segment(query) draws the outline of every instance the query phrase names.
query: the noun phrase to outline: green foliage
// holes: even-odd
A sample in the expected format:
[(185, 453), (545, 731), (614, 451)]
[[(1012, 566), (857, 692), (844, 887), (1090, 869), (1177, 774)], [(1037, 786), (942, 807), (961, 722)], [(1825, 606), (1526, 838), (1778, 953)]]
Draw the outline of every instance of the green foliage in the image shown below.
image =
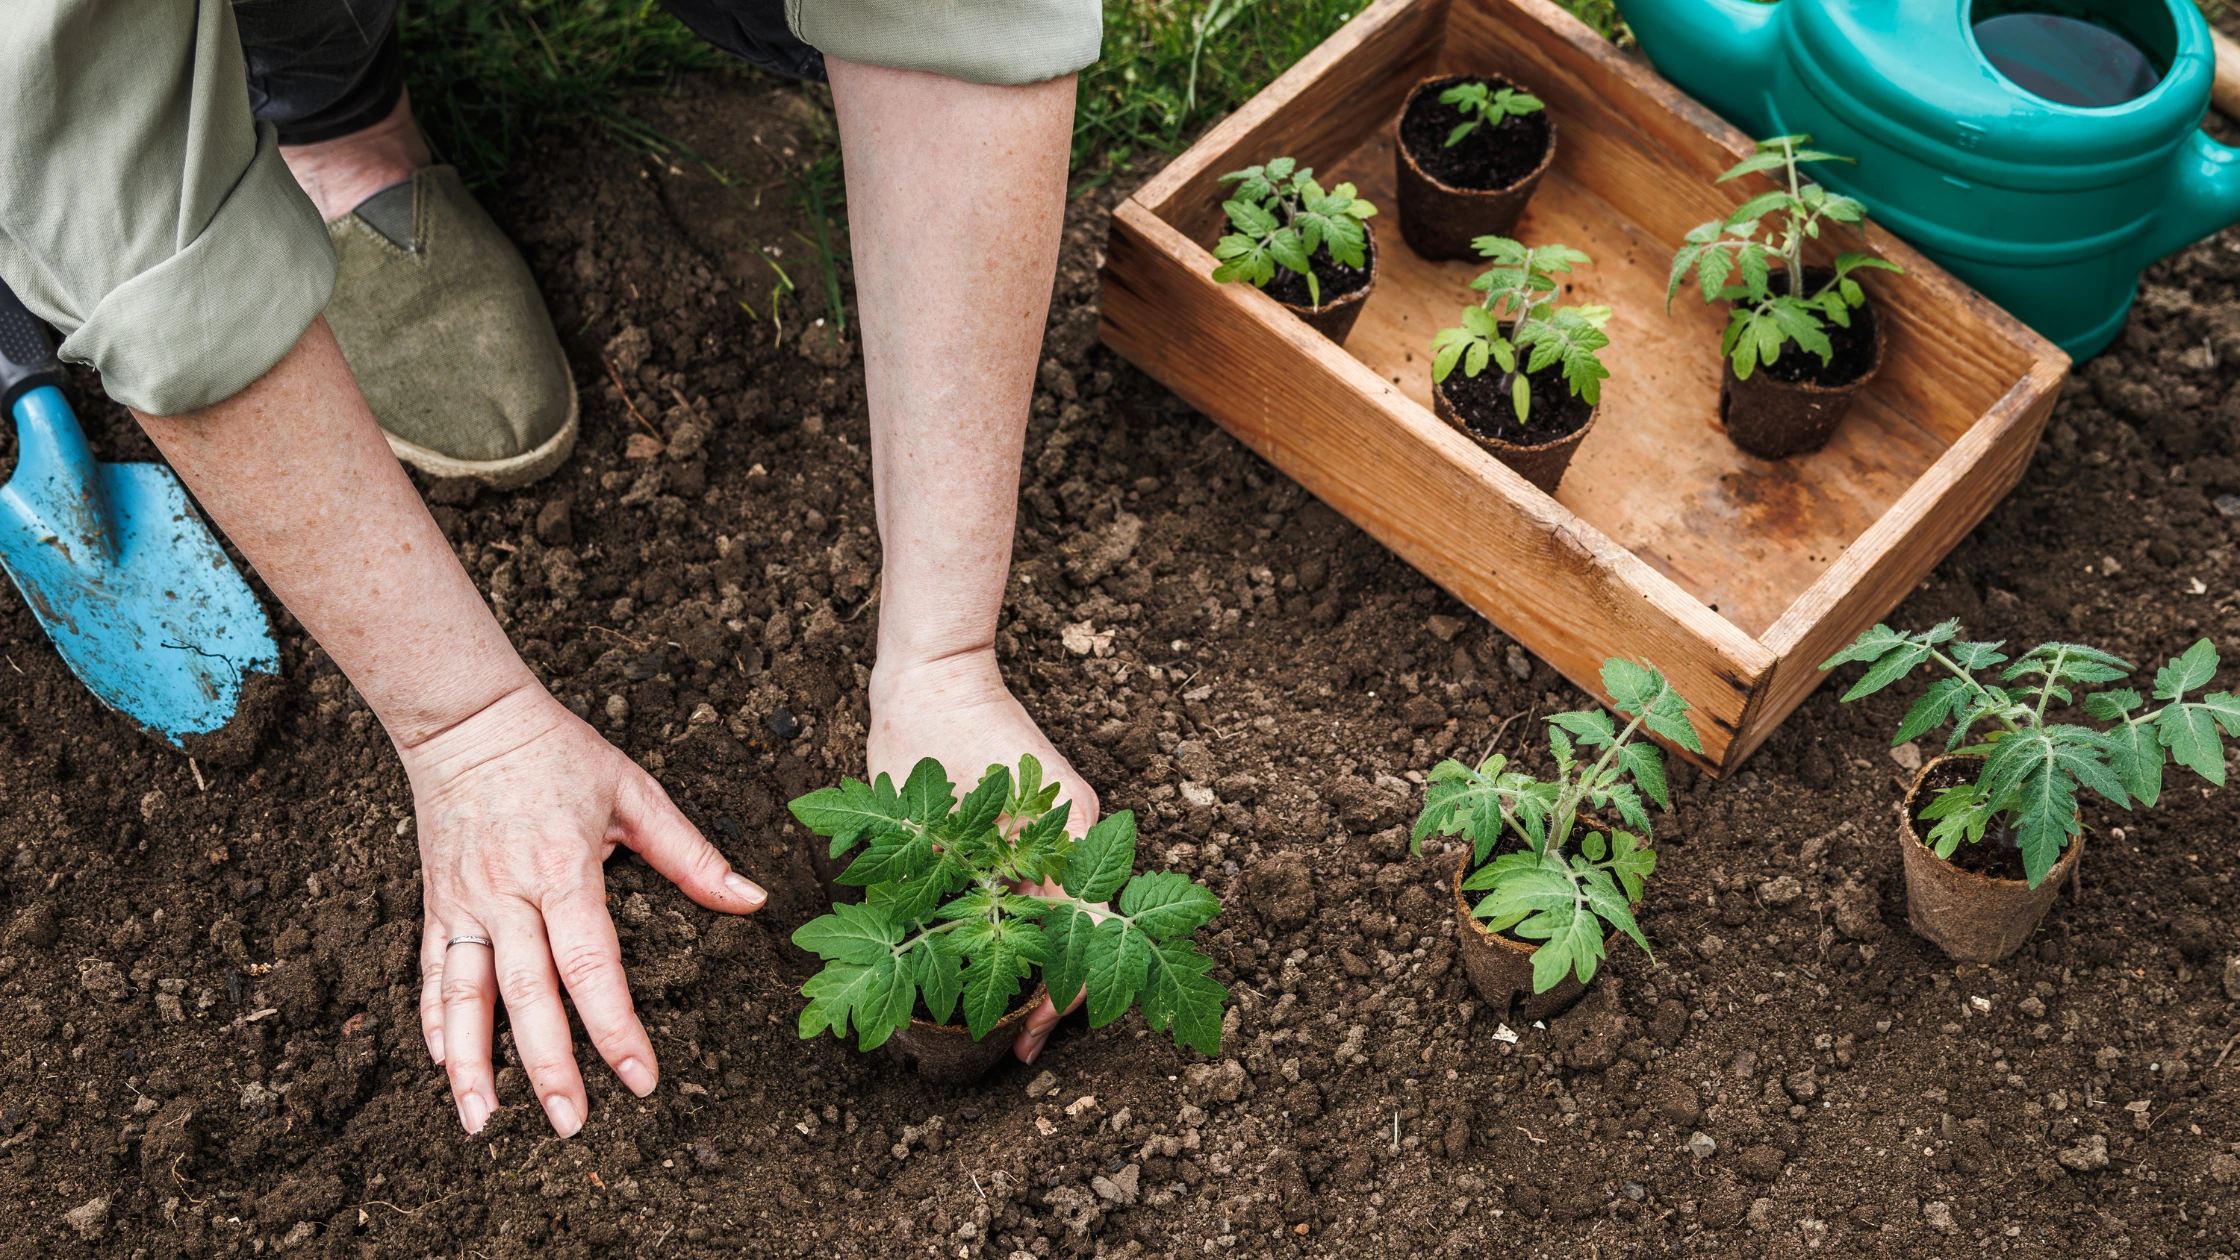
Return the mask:
[(1453, 148), (1481, 126), (1497, 127), (1508, 117), (1520, 117), (1545, 109), (1544, 103), (1532, 95), (1508, 86), (1495, 90), (1484, 80), (1472, 80), (1449, 87), (1439, 95), (1440, 102), (1453, 105), (1465, 120), (1452, 128), (1443, 146)]
[[(1036, 759), (1027, 755), (1014, 773), (995, 765), (960, 802), (938, 761), (922, 759), (899, 788), (883, 773), (872, 783), (849, 779), (791, 802), (796, 819), (829, 841), (833, 858), (859, 850), (837, 882), (865, 887), (865, 902), (839, 906), (795, 931), (793, 942), (826, 962), (801, 990), (810, 999), (798, 1026), (804, 1039), (829, 1029), (843, 1040), (852, 1024), (860, 1049), (874, 1049), (908, 1024), (920, 999), (937, 1022), (948, 1023), (959, 1008), (975, 1040), (1000, 1020), (1037, 967), (1059, 1003), (1086, 989), (1090, 1023), (1101, 1027), (1139, 1003), (1150, 1026), (1207, 1055), (1218, 1055), (1225, 989), (1206, 975), (1213, 965), (1189, 937), (1222, 910), (1213, 894), (1175, 871), (1132, 876), (1136, 843), (1134, 816), (1126, 811), (1104, 818), (1076, 842), (1065, 831), (1071, 805), (1058, 802)], [(1061, 885), (1061, 894), (1039, 890), (1046, 881)]]
[[(1787, 135), (1757, 142), (1755, 153), (1719, 177), (1721, 182), (1756, 173), (1781, 171), (1787, 186), (1754, 196), (1723, 219), (1707, 222), (1690, 231), (1674, 256), (1668, 287), (1668, 306), (1693, 268), (1705, 302), (1730, 302), (1732, 312), (1720, 346), (1739, 379), (1748, 379), (1760, 363), (1773, 363), (1791, 341), (1829, 363), (1834, 349), (1825, 331), (1826, 323), (1849, 328), (1851, 311), (1864, 303), (1867, 295), (1853, 273), (1865, 269), (1904, 270), (1895, 263), (1856, 252), (1839, 253), (1834, 260), (1834, 277), (1817, 292), (1806, 293), (1804, 243), (1819, 238), (1824, 221), (1855, 226), (1864, 220), (1864, 207), (1855, 200), (1799, 178), (1797, 166), (1805, 162), (1854, 160), (1803, 147), (1811, 139), (1806, 135)], [(1772, 290), (1772, 263), (1784, 266), (1784, 291)]]
[[(1891, 743), (1902, 744), (1950, 723), (1946, 751), (1984, 756), (1976, 781), (1942, 789), (1921, 815), (1936, 824), (1924, 840), (1942, 858), (1950, 858), (1960, 843), (1979, 843), (1996, 820), (2013, 829), (2030, 887), (2036, 887), (2059, 861), (2061, 850), (2083, 830), (2077, 814), (2080, 786), (2123, 808), (2153, 806), (2160, 797), (2165, 764), (2172, 761), (2220, 787), (2226, 777), (2222, 735), (2240, 734), (2240, 699), (2222, 692), (2184, 700), (2210, 682), (2220, 665), (2217, 651), (2205, 638), (2158, 670), (2152, 696), (2164, 705), (2147, 711), (2145, 699), (2132, 687), (2081, 694), (2081, 688), (2120, 681), (2132, 673), (2131, 664), (2098, 648), (2070, 643), (2044, 643), (2010, 661), (2001, 642), (1969, 642), (1956, 619), (1907, 635), (1878, 624), (1820, 667), (1864, 662), (1869, 666), (1842, 698), (1847, 702), (1880, 691), (1924, 665), (1942, 673), (1910, 707)], [(2104, 728), (2048, 720), (2054, 703), (2079, 706)], [(1987, 728), (1979, 743), (1968, 742), (1979, 725)]]
[[(1096, 185), (1131, 167), (1139, 151), (1180, 152), (1202, 127), (1239, 106), (1367, 6), (1360, 0), (1105, 0), (1101, 59), (1079, 75), (1072, 152), (1072, 168)], [(1560, 0), (1564, 6), (1607, 39), (1626, 33), (1611, 0)]]
[[(1556, 777), (1544, 780), (1511, 768), (1504, 756), (1490, 755), (1474, 768), (1449, 758), (1429, 774), (1425, 806), (1412, 831), (1416, 851), (1428, 836), (1460, 834), (1473, 846), (1464, 890), (1488, 892), (1470, 911), (1489, 928), (1541, 943), (1533, 957), (1534, 991), (1545, 992), (1569, 974), (1590, 982), (1604, 954), (1604, 939), (1612, 929), (1625, 933), (1647, 953), (1649, 946), (1631, 912), (1656, 861), (1646, 801), (1669, 809), (1662, 761), (1655, 747), (1635, 740), (1645, 730), (1700, 754), (1700, 740), (1686, 715), (1689, 706), (1657, 670), (1615, 657), (1602, 666), (1603, 687), (1628, 723), (1621, 729), (1600, 710), (1553, 714), (1547, 721)], [(1618, 816), (1611, 828), (1579, 817), (1582, 808)], [(1503, 837), (1514, 837), (1513, 847), (1495, 856)], [(1601, 750), (1591, 762), (1582, 759), (1581, 750)]]
[(536, 130), (569, 118), (593, 117), (625, 144), (644, 150), (663, 139), (614, 109), (626, 95), (660, 88), (681, 72), (713, 70), (737, 64), (668, 15), (655, 0), (420, 0), (402, 7), (398, 19), (402, 58), (417, 118), (444, 157), (458, 166), (470, 187), (491, 188)]
[(1220, 238), (1213, 253), (1221, 262), (1212, 275), (1218, 281), (1245, 280), (1263, 289), (1274, 277), (1278, 267), (1305, 276), (1313, 306), (1321, 306), (1319, 284), (1311, 263), (1318, 251), (1356, 268), (1366, 266), (1366, 220), (1378, 213), (1372, 204), (1355, 196), (1355, 185), (1343, 182), (1326, 193), (1314, 179), (1312, 169), (1301, 167), (1290, 157), (1281, 157), (1222, 176), (1221, 182), (1238, 184), (1224, 208), (1235, 231)]
[[(1445, 381), (1459, 363), (1467, 377), (1475, 379), (1491, 362), (1499, 364), (1519, 425), (1529, 419), (1531, 374), (1559, 364), (1571, 393), (1592, 405), (1599, 401), (1600, 382), (1609, 376), (1597, 353), (1610, 344), (1604, 327), (1611, 313), (1605, 306), (1556, 307), (1557, 275), (1570, 273), (1574, 265), (1592, 263), (1587, 254), (1559, 243), (1530, 248), (1506, 237), (1484, 236), (1472, 242), (1481, 254), (1495, 263), (1471, 284), (1484, 295), (1479, 304), (1463, 309), (1460, 326), (1441, 330), (1432, 341), (1434, 381)], [(1498, 326), (1502, 321), (1513, 325), (1506, 337)]]

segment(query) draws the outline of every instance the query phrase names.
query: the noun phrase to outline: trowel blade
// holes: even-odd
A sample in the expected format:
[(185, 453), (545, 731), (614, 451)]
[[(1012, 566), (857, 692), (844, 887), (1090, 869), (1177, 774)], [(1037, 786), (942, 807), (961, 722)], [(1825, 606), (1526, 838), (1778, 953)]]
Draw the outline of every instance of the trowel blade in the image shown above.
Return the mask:
[(207, 739), (244, 735), (253, 744), (256, 732), (227, 732), (246, 690), (278, 675), (278, 653), (265, 612), (167, 467), (154, 464), (100, 464), (96, 473), (115, 522), (115, 558), (75, 553), (12, 484), (0, 488), (0, 566), (4, 568), (67, 664), (98, 698), (174, 748), (191, 754)]

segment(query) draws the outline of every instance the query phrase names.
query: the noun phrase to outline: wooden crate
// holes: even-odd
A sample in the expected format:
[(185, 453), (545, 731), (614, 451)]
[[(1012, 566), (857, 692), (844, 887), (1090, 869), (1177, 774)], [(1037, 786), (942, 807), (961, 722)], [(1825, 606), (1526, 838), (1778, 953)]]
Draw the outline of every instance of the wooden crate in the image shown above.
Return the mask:
[[(1771, 464), (1734, 449), (1716, 422), (1722, 315), (1686, 292), (1665, 312), (1670, 253), (1686, 232), (1768, 186), (1754, 180), (1712, 181), (1750, 150), (1750, 140), (1545, 0), (1380, 0), (1160, 173), (1116, 211), (1103, 274), (1103, 339), (1382, 543), (1595, 695), (1605, 657), (1631, 656), (1662, 668), (1694, 705), (1708, 769), (1736, 767), (1822, 679), (1818, 663), (1890, 610), (2020, 478), (2070, 365), (2064, 353), (1881, 229), (1844, 243), (1903, 264), (1905, 277), (1868, 273), (1888, 342), (1885, 367), (1827, 449)], [(1554, 498), (1543, 494), (1432, 416), (1428, 341), (1465, 306), (1478, 265), (1421, 261), (1401, 241), (1394, 215), (1393, 123), (1405, 94), (1426, 74), (1498, 72), (1545, 99), (1560, 127), (1558, 159), (1516, 232), (1526, 243), (1565, 242), (1592, 255), (1572, 296), (1613, 307), (1602, 415)], [(1352, 179), (1379, 208), (1380, 279), (1344, 346), (1323, 339), (1250, 285), (1213, 283), (1210, 248), (1222, 230), (1220, 174), (1284, 153), (1315, 167), (1323, 184)]]

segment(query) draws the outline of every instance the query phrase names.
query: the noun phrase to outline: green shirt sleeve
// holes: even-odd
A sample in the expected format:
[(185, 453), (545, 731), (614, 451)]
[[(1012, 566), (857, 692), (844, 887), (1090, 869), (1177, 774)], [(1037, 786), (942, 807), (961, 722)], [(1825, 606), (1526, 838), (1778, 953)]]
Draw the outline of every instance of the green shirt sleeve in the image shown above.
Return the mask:
[(0, 273), (31, 310), (63, 331), (62, 358), (96, 367), (110, 396), (145, 413), (174, 414), (223, 401), (260, 377), (286, 354), (327, 304), (336, 275), (333, 249), (317, 212), (280, 159), (274, 130), (250, 116), (243, 62), (230, 4), (218, 0), (9, 0), (11, 33), (0, 45)]
[(1007, 85), (1033, 84), (1076, 72), (1097, 61), (1101, 45), (1102, 11), (1100, 0), (785, 0), (788, 25), (796, 36), (827, 55), (868, 65), (927, 71), (975, 83)]

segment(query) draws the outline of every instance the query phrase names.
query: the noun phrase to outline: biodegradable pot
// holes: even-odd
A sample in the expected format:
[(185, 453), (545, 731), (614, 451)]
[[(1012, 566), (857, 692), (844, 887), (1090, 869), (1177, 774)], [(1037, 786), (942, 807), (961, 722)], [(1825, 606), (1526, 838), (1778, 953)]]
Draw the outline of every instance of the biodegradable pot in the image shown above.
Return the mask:
[(1320, 306), (1304, 306), (1278, 299), (1283, 306), (1334, 343), (1343, 344), (1359, 316), (1368, 297), (1375, 287), (1377, 276), (1377, 245), (1373, 223), (1364, 222), (1365, 257), (1368, 280), (1361, 288), (1334, 298)]
[(1520, 86), (1493, 75), (1443, 75), (1421, 80), (1409, 95), (1394, 123), (1397, 205), (1402, 236), (1413, 251), (1425, 259), (1436, 261), (1478, 259), (1473, 239), (1486, 235), (1510, 236), (1525, 207), (1552, 163), (1558, 141), (1553, 116), (1547, 114), (1548, 142), (1539, 162), (1528, 173), (1499, 189), (1471, 189), (1449, 185), (1424, 170), (1402, 134), (1401, 122), (1419, 97), (1471, 79), (1483, 79), (1497, 86)]
[[(1473, 989), (1503, 1020), (1514, 1019), (1526, 1024), (1555, 1017), (1583, 997), (1586, 989), (1573, 972), (1544, 994), (1533, 992), (1532, 957), (1540, 947), (1516, 941), (1492, 931), (1470, 913), (1471, 898), (1461, 888), (1471, 864), (1466, 852), (1452, 879), (1457, 919), (1458, 952)], [(1618, 944), (1619, 934), (1613, 930), (1604, 941), (1606, 954)]]
[[(1571, 461), (1599, 415), (1599, 403), (1591, 409), (1585, 422), (1568, 435), (1543, 444), (1522, 446), (1480, 434), (1470, 427), (1448, 396), (1446, 380), (1434, 385), (1434, 414), (1548, 495), (1555, 493)], [(1504, 321), (1499, 327), (1506, 337), (1512, 325)], [(1449, 381), (1457, 379), (1450, 373)]]
[(1913, 930), (1957, 961), (1991, 963), (2007, 957), (2028, 941), (2051, 906), (2063, 884), (2072, 878), (2085, 843), (2081, 834), (2070, 839), (2059, 861), (2035, 890), (2024, 881), (1996, 878), (1966, 870), (1934, 854), (1912, 825), (1917, 802), (1935, 769), (1947, 761), (1981, 761), (1979, 757), (1939, 756), (1922, 767), (1902, 802), (1898, 830), (1907, 891), (1908, 921)]
[[(1731, 359), (1722, 359), (1722, 386), (1718, 412), (1732, 443), (1747, 453), (1769, 460), (1809, 453), (1823, 447), (1850, 410), (1859, 393), (1874, 379), (1884, 360), (1884, 339), (1871, 299), (1851, 313), (1855, 325), (1863, 321), (1871, 337), (1870, 359), (1866, 369), (1841, 386), (1826, 386), (1807, 381), (1793, 383), (1774, 379), (1762, 363), (1747, 381), (1736, 378)], [(1832, 274), (1828, 269), (1808, 268), (1808, 289)], [(1784, 354), (1806, 354), (1801, 348), (1791, 345)]]
[(965, 1026), (938, 1024), (914, 1017), (908, 1027), (895, 1033), (883, 1048), (894, 1061), (917, 1072), (928, 1083), (944, 1086), (962, 1086), (976, 1081), (1009, 1055), (1028, 1015), (1048, 994), (1045, 986), (1038, 984), (1024, 1003), (1004, 1015), (985, 1037), (975, 1042)]

